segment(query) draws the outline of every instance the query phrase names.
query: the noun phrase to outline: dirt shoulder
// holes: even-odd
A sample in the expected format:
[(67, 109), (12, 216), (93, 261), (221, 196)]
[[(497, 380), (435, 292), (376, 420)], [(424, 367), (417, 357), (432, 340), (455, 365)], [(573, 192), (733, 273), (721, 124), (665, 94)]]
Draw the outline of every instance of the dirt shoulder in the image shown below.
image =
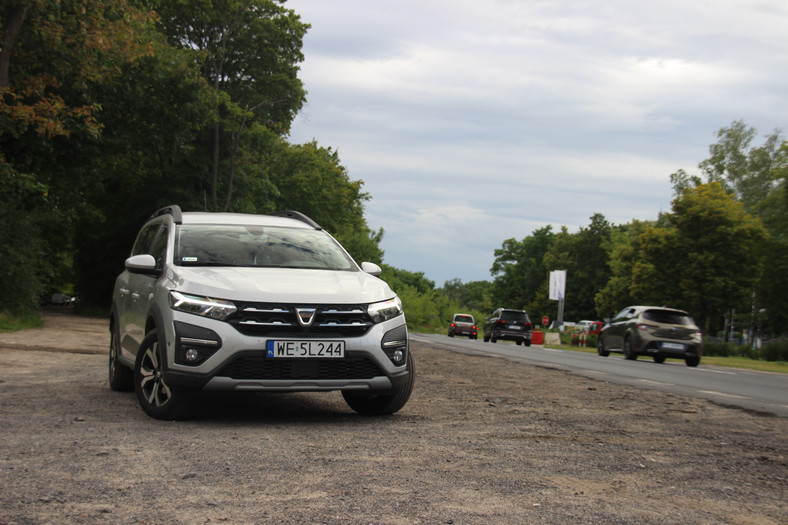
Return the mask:
[(348, 409), (338, 393), (228, 396), (205, 398), (200, 411), (188, 422), (165, 422), (149, 419), (138, 407), (133, 394), (110, 392), (106, 378), (107, 321), (48, 316), (44, 329), (0, 335), (0, 523), (379, 523), (383, 524), (572, 523), (693, 523), (780, 524), (788, 519), (788, 419), (755, 415), (693, 398), (591, 380), (564, 372), (508, 362), (502, 359), (462, 355), (419, 344), (412, 346), (419, 376), (413, 396), (402, 412), (386, 418), (361, 418)]

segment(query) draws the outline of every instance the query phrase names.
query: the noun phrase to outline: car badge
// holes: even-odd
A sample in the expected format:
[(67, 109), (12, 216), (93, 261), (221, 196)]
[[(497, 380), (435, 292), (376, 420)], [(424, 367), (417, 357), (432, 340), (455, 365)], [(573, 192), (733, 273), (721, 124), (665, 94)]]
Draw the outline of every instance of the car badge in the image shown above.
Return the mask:
[(309, 327), (312, 323), (316, 312), (316, 308), (296, 308), (298, 323), (303, 327)]

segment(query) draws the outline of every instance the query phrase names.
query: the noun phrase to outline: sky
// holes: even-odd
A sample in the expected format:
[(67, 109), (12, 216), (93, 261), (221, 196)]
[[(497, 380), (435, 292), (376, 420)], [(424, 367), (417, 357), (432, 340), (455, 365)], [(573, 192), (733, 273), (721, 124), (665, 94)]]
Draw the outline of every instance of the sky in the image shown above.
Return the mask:
[(294, 121), (289, 139), (294, 145), (312, 141), (336, 151), (351, 180), (362, 180), (370, 198), (364, 212), (371, 229), (383, 228), (384, 263), (424, 275), (439, 287), (449, 280), (490, 280), (495, 251), (509, 238), (521, 240), (545, 225), (574, 232), (589, 225), (592, 214), (601, 213), (612, 225), (652, 219), (671, 209), (670, 175), (680, 169), (699, 175), (698, 164), (708, 156), (718, 130), (740, 120), (760, 132), (752, 146), (761, 146), (767, 134), (788, 128), (788, 3), (783, 0), (743, 0), (634, 2), (630, 0), (569, 1), (495, 0), (288, 0), (286, 5), (311, 26), (304, 40), (300, 77), (307, 91), (307, 102)]

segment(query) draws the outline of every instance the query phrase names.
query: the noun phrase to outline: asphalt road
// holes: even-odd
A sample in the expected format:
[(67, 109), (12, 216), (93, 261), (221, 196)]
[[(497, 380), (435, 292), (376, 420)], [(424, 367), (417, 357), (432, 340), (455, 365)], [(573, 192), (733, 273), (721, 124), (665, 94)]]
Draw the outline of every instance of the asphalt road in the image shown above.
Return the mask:
[(605, 358), (592, 353), (546, 348), (540, 345), (518, 346), (508, 342), (484, 343), (481, 339), (475, 340), (436, 334), (422, 334), (410, 333), (411, 339), (436, 345), (449, 350), (470, 355), (495, 355), (509, 360), (565, 370), (585, 377), (622, 384), (704, 398), (720, 404), (788, 418), (788, 375), (739, 369), (716, 367), (702, 364), (695, 368), (687, 367), (682, 360), (669, 360), (662, 364), (654, 363), (651, 358), (642, 357), (635, 361), (629, 361), (614, 353)]

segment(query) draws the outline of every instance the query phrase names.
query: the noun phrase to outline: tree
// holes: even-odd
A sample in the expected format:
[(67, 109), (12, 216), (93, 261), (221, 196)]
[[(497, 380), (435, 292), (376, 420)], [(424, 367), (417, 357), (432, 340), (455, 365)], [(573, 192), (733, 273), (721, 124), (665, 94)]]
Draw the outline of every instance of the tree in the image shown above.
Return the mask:
[(544, 281), (548, 278), (549, 272), (545, 264), (544, 257), (552, 245), (556, 236), (552, 231), (552, 226), (549, 225), (533, 231), (531, 236), (527, 236), (521, 242), (511, 238), (504, 241), (501, 248), (494, 251), (495, 259), (490, 271), (494, 277), (491, 291), (494, 303), (511, 308), (522, 308), (533, 299), (534, 295)]
[(571, 234), (564, 228), (556, 237), (555, 241), (545, 255), (545, 266), (550, 270), (567, 270), (566, 295), (564, 307), (564, 319), (594, 318), (596, 314), (594, 297), (609, 279), (608, 255), (605, 249), (611, 230), (610, 225), (603, 215), (597, 213), (591, 216), (589, 226), (581, 229), (575, 234)]
[(785, 187), (786, 143), (778, 129), (766, 136), (763, 146), (755, 147), (751, 145), (758, 132), (741, 121), (735, 121), (728, 127), (720, 129), (716, 134), (718, 142), (709, 146), (710, 157), (698, 164), (703, 176), (690, 175), (681, 169), (671, 176), (675, 194), (679, 195), (686, 189), (698, 187), (704, 182), (717, 182), (745, 206), (748, 212), (761, 218), (770, 235), (762, 246), (760, 264), (755, 267), (763, 272), (757, 279), (758, 283), (750, 305), (746, 310), (750, 329), (763, 329), (772, 333), (780, 333), (788, 330), (788, 317), (780, 312), (785, 312), (785, 302), (781, 293), (774, 292), (788, 288), (788, 274), (785, 270), (785, 255), (788, 245), (784, 240), (786, 206)]
[[(303, 37), (309, 26), (300, 22), (300, 17), (273, 0), (161, 0), (159, 7), (162, 28), (173, 46), (192, 51), (204, 77), (214, 90), (214, 120), (203, 141), (211, 153), (210, 174), (210, 209), (217, 211), (230, 209), (237, 171), (243, 160), (239, 154), (250, 126), (261, 125), (281, 135), (286, 134), (294, 117), (303, 104), (306, 94), (297, 75), (303, 56), (301, 50)], [(223, 203), (219, 202), (219, 189), (224, 191)]]
[(1, 203), (4, 226), (0, 240), (0, 266), (7, 269), (0, 274), (0, 286), (4, 291), (4, 306), (17, 310), (37, 308), (39, 295), (71, 278), (72, 233), (75, 220), (88, 206), (85, 196), (95, 182), (82, 170), (86, 156), (81, 148), (99, 135), (101, 128), (97, 118), (101, 104), (93, 97), (92, 88), (116, 76), (120, 68), (150, 54), (147, 40), (153, 15), (124, 0), (63, 0), (56, 2), (30, 0), (26, 2), (6, 2), (0, 10), (3, 46), (0, 50), (0, 170), (3, 179)]

